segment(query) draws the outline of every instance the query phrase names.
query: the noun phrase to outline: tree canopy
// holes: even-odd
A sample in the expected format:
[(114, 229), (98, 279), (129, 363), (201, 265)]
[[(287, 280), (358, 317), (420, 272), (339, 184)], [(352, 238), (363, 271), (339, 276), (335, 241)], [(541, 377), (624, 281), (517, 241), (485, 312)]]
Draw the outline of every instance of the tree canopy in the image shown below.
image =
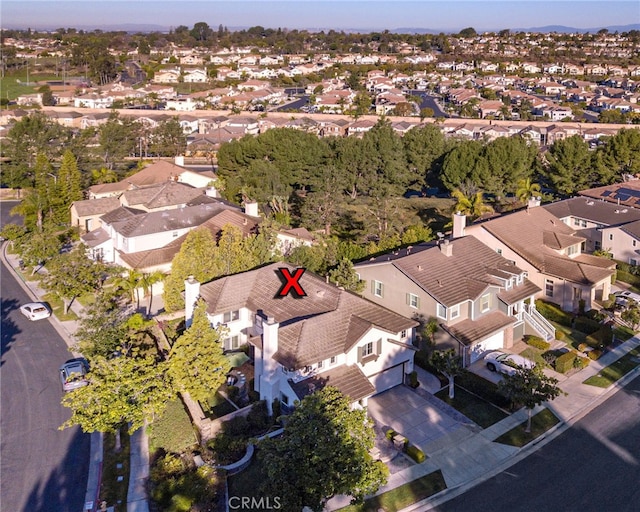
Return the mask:
[(375, 434), (365, 411), (361, 409), (352, 410), (348, 399), (333, 387), (327, 387), (305, 397), (287, 419), (281, 438), (266, 439), (260, 443), (259, 455), (268, 478), (261, 484), (265, 494), (281, 496), (284, 510), (301, 510), (305, 505), (316, 511), (321, 511), (326, 500), (337, 494), (348, 494), (359, 500), (374, 492), (387, 481), (388, 470), (382, 462), (374, 460), (369, 453), (374, 443)]

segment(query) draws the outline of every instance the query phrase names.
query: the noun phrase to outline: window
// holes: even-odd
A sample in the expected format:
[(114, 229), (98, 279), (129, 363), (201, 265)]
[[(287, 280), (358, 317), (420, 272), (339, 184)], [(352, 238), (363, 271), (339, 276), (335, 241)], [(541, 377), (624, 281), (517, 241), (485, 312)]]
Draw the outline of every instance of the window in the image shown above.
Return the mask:
[(319, 361), (317, 364), (317, 368), (320, 369), (322, 369), (324, 366), (324, 361)]
[(498, 255), (502, 255), (502, 250), (501, 248), (497, 248), (496, 251), (496, 252)]
[(362, 356), (363, 358), (368, 356), (373, 355), (373, 342), (369, 342), (362, 347)]
[(573, 223), (575, 226), (579, 226), (580, 224), (580, 219), (576, 218), (573, 219)]
[(289, 404), (289, 400), (287, 395), (281, 394), (280, 400), (284, 405), (288, 405)]
[(609, 241), (613, 241), (613, 233), (610, 233), (608, 239), (609, 237)]
[(572, 245), (567, 248), (567, 255), (570, 256), (571, 256), (578, 253), (579, 252), (578, 245)]
[(239, 335), (235, 335), (235, 336), (228, 337), (224, 339), (223, 344), (225, 348), (225, 349), (230, 350), (238, 349), (240, 345), (240, 339)]
[(330, 359), (330, 365), (335, 365), (337, 362), (337, 358), (336, 356), (332, 356)]
[(382, 282), (374, 280), (372, 282), (372, 291), (373, 295), (379, 297), (383, 297), (384, 286)]
[(236, 310), (224, 313), (223, 318), (223, 322), (225, 323), (237, 320), (239, 319), (239, 310)]
[(440, 318), (446, 319), (447, 318), (447, 314), (446, 307), (439, 303), (437, 305), (437, 316)]
[(601, 250), (601, 242), (599, 241), (595, 241), (594, 244), (594, 250), (598, 251)]
[(630, 258), (629, 261), (630, 264), (636, 266), (638, 263), (636, 259)]
[(414, 294), (410, 293), (407, 293), (407, 304), (411, 307), (415, 309), (418, 309), (420, 305), (420, 301), (418, 296)]
[(402, 339), (406, 339), (407, 337), (407, 330), (402, 330), (400, 334), (400, 338)]
[(358, 351), (358, 363), (365, 364), (369, 361), (375, 361), (381, 353), (382, 349), (382, 337), (376, 341), (369, 342), (363, 345), (359, 346)]
[(449, 308), (450, 310), (450, 319), (454, 319), (460, 316), (460, 306), (458, 305), (456, 305)]
[(545, 295), (548, 297), (553, 297), (554, 291), (554, 283), (551, 279), (546, 279), (545, 282)]
[(172, 233), (172, 237), (175, 238), (179, 237), (178, 236), (178, 232), (177, 231), (173, 231)]
[(636, 240), (633, 240), (632, 242), (632, 246), (635, 247), (636, 247)]
[(490, 294), (486, 294), (481, 297), (480, 302), (480, 308), (481, 312), (485, 312), (489, 310), (490, 308)]

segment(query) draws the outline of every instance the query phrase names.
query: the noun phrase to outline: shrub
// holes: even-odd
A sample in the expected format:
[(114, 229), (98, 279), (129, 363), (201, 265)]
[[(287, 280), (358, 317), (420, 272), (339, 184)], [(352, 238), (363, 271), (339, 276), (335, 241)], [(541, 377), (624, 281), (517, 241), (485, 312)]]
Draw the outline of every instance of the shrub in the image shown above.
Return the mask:
[(550, 348), (550, 344), (542, 339), (541, 337), (530, 335), (524, 337), (525, 343), (535, 348), (545, 351)]
[(576, 356), (573, 362), (573, 367), (577, 369), (582, 369), (588, 366), (590, 361), (589, 357)]
[(600, 358), (602, 354), (602, 351), (597, 349), (596, 349), (589, 351), (587, 354), (588, 358), (592, 360), (596, 360)]
[(555, 335), (555, 339), (559, 341), (563, 341), (565, 338), (565, 334), (564, 332), (560, 330), (556, 330)]
[(591, 309), (585, 313), (585, 316), (593, 320), (600, 322), (606, 318), (606, 315), (600, 311), (593, 309)]
[(276, 422), (281, 415), (282, 414), (281, 409), (281, 402), (277, 398), (273, 400), (272, 405), (272, 410), (274, 423)]
[(580, 343), (577, 347), (580, 352), (585, 352), (589, 347), (590, 346), (586, 343)]
[(240, 389), (236, 386), (232, 385), (227, 387), (227, 392), (230, 400), (235, 402), (239, 396), (240, 392)]
[(409, 386), (415, 389), (419, 386), (419, 384), (416, 371), (412, 371), (409, 375)]
[(550, 350), (543, 353), (542, 357), (547, 364), (551, 366), (554, 366), (556, 360), (558, 356), (559, 355), (555, 352), (557, 351)]
[(390, 441), (392, 441), (394, 436), (396, 435), (396, 432), (392, 429), (388, 429), (385, 433), (385, 437)]
[(559, 356), (555, 361), (555, 370), (560, 373), (565, 373), (573, 368), (573, 363), (576, 356), (576, 352), (567, 352)]
[(588, 318), (584, 316), (580, 316), (575, 319), (574, 328), (588, 335), (593, 333), (599, 330), (602, 326), (598, 321)]
[(607, 346), (612, 343), (613, 337), (613, 331), (609, 326), (605, 325), (601, 325), (600, 329), (586, 337), (585, 342), (590, 346), (594, 348), (599, 348), (602, 346)]
[(228, 434), (235, 437), (240, 437), (249, 435), (249, 424), (247, 420), (244, 416), (236, 416), (231, 419), (223, 423), (223, 429), (224, 433)]
[(424, 452), (419, 448), (411, 444), (407, 444), (405, 448), (406, 454), (412, 458), (415, 462), (420, 463), (424, 462), (426, 458)]
[(563, 311), (560, 306), (554, 303), (544, 301), (540, 300), (536, 300), (535, 304), (538, 311), (546, 318), (551, 321), (557, 322), (561, 325), (568, 327), (572, 327), (572, 316), (568, 313)]
[(254, 403), (246, 417), (250, 432), (251, 435), (260, 435), (269, 427), (269, 417), (266, 402), (265, 400)]

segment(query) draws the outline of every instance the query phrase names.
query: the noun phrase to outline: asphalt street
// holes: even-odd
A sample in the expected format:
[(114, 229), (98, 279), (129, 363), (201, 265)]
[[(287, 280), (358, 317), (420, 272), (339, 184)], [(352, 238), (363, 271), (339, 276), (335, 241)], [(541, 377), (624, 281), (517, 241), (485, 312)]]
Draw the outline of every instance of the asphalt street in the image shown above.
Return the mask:
[(640, 509), (640, 377), (636, 377), (623, 388), (560, 435), (520, 462), (456, 498), (432, 509), (441, 512), (610, 512), (632, 512)]
[[(1, 364), (0, 375), (0, 510), (4, 512), (26, 511), (33, 512), (77, 512), (82, 510), (86, 491), (89, 456), (89, 437), (76, 428), (61, 431), (57, 428), (69, 417), (69, 411), (61, 405), (62, 390), (58, 375), (59, 365), (72, 357), (65, 343), (48, 320), (31, 322), (18, 312), (20, 304), (32, 301), (3, 263), (0, 269)], [(2, 203), (2, 220), (7, 219), (7, 205)]]

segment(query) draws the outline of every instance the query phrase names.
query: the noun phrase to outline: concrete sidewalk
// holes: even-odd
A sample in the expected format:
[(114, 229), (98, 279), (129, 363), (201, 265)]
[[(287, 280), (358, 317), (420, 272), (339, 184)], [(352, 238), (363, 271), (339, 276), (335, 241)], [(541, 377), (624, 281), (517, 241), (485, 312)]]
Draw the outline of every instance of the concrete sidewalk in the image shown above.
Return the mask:
[[(141, 428), (131, 439), (130, 454), (130, 469), (127, 510), (137, 512), (149, 512), (145, 483), (149, 473), (149, 465), (148, 444), (146, 434)], [(93, 512), (99, 509), (100, 504), (98, 500), (102, 472), (103, 450), (103, 441), (101, 433), (92, 433), (90, 444), (89, 472), (83, 512)], [(27, 280), (19, 271), (19, 258), (15, 255), (7, 253), (6, 249), (8, 244), (4, 242), (0, 251), (0, 256), (26, 292), (35, 301), (41, 301), (46, 291), (40, 287), (38, 281)], [(78, 357), (82, 354), (74, 353), (72, 349), (76, 342), (74, 335), (79, 325), (78, 321), (61, 321), (53, 314), (50, 320), (52, 325), (66, 343), (74, 357)], [(80, 318), (83, 313), (83, 306), (75, 300), (71, 305), (71, 309)]]
[[(407, 507), (402, 512), (429, 510), (508, 468), (558, 435), (609, 397), (640, 372), (640, 366), (606, 389), (583, 384), (584, 380), (599, 373), (602, 369), (640, 345), (640, 337), (635, 336), (604, 355), (584, 369), (563, 380), (559, 385), (566, 394), (534, 409), (533, 415), (547, 407), (560, 419), (560, 423), (528, 445), (521, 448), (494, 442), (498, 437), (527, 420), (527, 411), (522, 409), (499, 422), (477, 433), (459, 429), (441, 437), (426, 447), (427, 460), (421, 464), (417, 464), (390, 475), (387, 483), (377, 494), (385, 492), (438, 470), (442, 472), (447, 487), (445, 491)], [(328, 502), (326, 510), (336, 510), (349, 504), (351, 498), (337, 495)]]

